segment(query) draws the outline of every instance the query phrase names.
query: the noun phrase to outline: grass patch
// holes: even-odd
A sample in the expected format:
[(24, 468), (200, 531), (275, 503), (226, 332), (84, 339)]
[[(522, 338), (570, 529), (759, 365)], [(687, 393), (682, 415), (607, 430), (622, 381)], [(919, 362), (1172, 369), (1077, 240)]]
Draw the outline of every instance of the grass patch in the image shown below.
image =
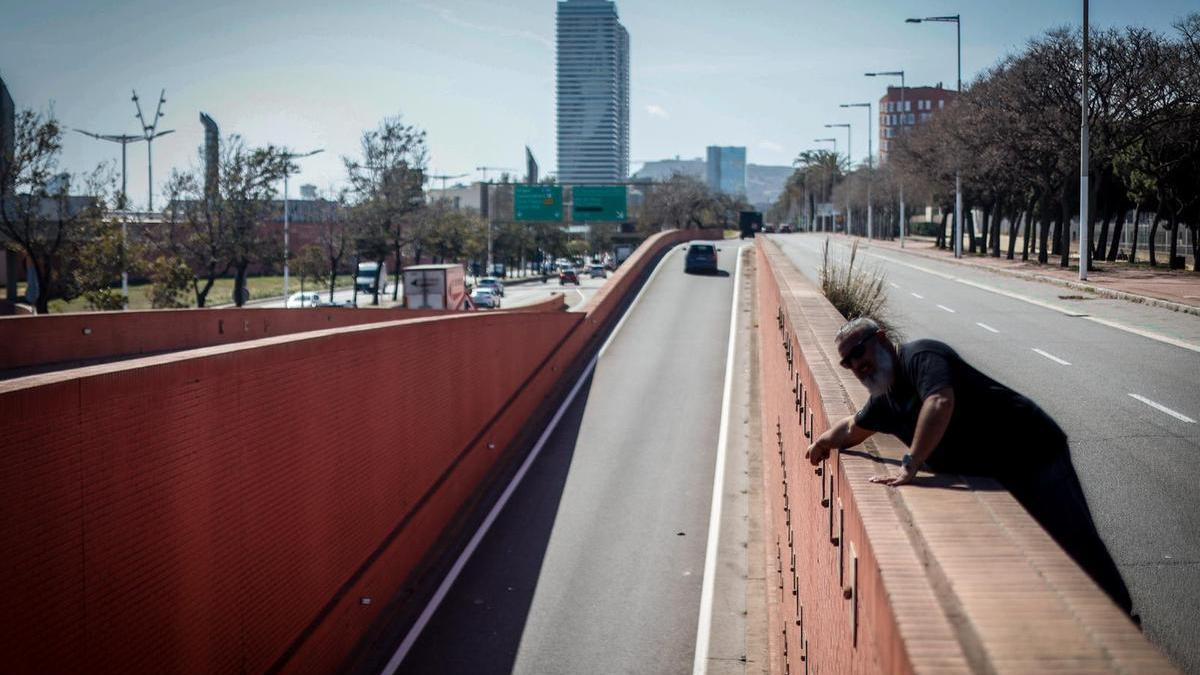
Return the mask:
[(819, 273), (821, 291), (830, 302), (847, 321), (862, 317), (873, 319), (896, 341), (900, 338), (889, 317), (885, 274), (877, 269), (867, 271), (860, 266), (856, 269), (858, 245), (857, 239), (852, 245), (849, 260), (844, 266), (830, 260), (829, 242), (827, 238), (823, 248), (822, 264)]
[[(283, 276), (266, 276), (248, 277), (247, 282), (251, 301), (283, 296)], [(218, 278), (206, 298), (206, 306), (211, 307), (233, 303), (234, 278)], [(145, 310), (152, 309), (150, 296), (151, 284), (147, 283), (129, 284), (129, 308), (135, 310)], [(49, 303), (50, 313), (68, 313), (93, 311), (83, 297), (69, 301), (53, 300)], [(295, 293), (301, 290), (298, 276), (292, 276), (289, 281), (289, 293)], [(319, 290), (327, 294), (328, 288), (324, 286), (318, 287), (311, 282), (306, 282), (304, 287), (306, 291)], [(189, 292), (184, 298), (190, 307), (196, 307), (195, 295), (189, 287)], [(348, 283), (349, 275), (340, 275), (338, 289), (342, 288), (343, 283)], [(23, 296), (25, 291), (25, 283), (18, 283), (18, 294)], [(120, 287), (118, 283), (113, 287), (119, 291)]]

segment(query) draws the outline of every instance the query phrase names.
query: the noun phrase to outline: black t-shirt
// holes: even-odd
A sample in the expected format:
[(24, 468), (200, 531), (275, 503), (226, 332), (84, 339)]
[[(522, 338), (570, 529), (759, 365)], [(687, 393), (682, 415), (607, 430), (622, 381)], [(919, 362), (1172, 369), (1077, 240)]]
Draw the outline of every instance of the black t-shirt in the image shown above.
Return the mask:
[(926, 397), (948, 386), (954, 391), (954, 412), (944, 436), (926, 462), (933, 471), (1002, 477), (1048, 463), (1067, 450), (1066, 437), (1057, 424), (1031, 400), (997, 382), (969, 365), (949, 346), (939, 341), (925, 339), (900, 345), (893, 385), (886, 394), (872, 397), (854, 418), (857, 425), (869, 430), (892, 434), (911, 447), (920, 408)]

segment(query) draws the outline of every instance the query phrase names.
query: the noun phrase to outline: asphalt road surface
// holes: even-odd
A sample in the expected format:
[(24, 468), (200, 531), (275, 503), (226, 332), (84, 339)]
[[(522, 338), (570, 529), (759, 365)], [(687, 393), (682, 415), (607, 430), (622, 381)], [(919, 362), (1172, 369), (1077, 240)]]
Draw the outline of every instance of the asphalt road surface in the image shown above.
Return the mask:
[[(686, 673), (692, 669), (701, 596), (730, 320), (736, 245), (728, 244), (721, 256), (722, 275), (684, 275), (681, 249), (669, 253), (530, 469), (398, 669), (404, 673)], [(744, 555), (744, 532), (722, 535)], [(730, 517), (745, 527), (743, 516)]]
[[(1093, 299), (1077, 291), (1039, 282), (1024, 281), (893, 250), (859, 250), (859, 263), (886, 273), (891, 314), (906, 340), (927, 337), (945, 341), (978, 369), (1033, 399), (1058, 421), (1070, 438), (1072, 457), (1099, 530), (1128, 585), (1146, 634), (1189, 673), (1200, 673), (1200, 428), (1200, 317), (1119, 300)], [(817, 281), (824, 237), (818, 234), (773, 235), (773, 239), (810, 279)], [(844, 242), (834, 239), (831, 258), (844, 262), (850, 254)], [(1102, 322), (1119, 323), (1124, 330)]]

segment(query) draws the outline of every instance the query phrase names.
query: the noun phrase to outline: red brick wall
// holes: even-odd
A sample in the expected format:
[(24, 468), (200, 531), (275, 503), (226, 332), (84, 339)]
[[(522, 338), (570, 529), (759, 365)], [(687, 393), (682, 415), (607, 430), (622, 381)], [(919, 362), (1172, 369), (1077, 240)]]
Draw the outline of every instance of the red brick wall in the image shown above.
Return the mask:
[(1175, 672), (1171, 666), (1005, 490), (988, 479), (942, 476), (940, 486), (925, 484), (893, 489), (869, 483), (870, 477), (888, 472), (881, 459), (897, 465), (906, 448), (891, 436), (879, 435), (855, 451), (837, 452), (815, 470), (802, 455), (814, 437), (867, 401), (866, 389), (838, 366), (832, 338), (844, 320), (772, 242), (758, 242), (756, 272), (767, 550), (770, 669), (772, 673), (1042, 672), (1067, 666), (1091, 672)]
[[(587, 312), (502, 312), (376, 323), (285, 335), (0, 381), (0, 422), (5, 430), (5, 461), (0, 469), (0, 491), (6, 502), (0, 518), (0, 661), (7, 672), (260, 672), (273, 668), (297, 672), (335, 672), (390, 599), (404, 593), (412, 572), (438, 542), (440, 535), (476, 498), (515, 436), (569, 383), (563, 381), (618, 315), (618, 309), (666, 247), (708, 233), (672, 232), (653, 237), (626, 263)], [(141, 332), (145, 318), (125, 313), (124, 318), (126, 331)], [(144, 344), (114, 329), (109, 345)]]

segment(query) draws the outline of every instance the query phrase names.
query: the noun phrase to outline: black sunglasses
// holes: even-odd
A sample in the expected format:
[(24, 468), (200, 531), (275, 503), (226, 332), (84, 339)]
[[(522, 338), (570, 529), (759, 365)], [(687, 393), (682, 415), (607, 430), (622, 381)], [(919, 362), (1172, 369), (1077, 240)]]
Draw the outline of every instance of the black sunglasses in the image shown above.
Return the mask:
[(845, 357), (841, 359), (840, 363), (841, 367), (848, 369), (851, 367), (851, 362), (862, 357), (865, 352), (868, 341), (878, 334), (878, 330), (873, 330), (865, 336), (852, 348), (848, 351)]

